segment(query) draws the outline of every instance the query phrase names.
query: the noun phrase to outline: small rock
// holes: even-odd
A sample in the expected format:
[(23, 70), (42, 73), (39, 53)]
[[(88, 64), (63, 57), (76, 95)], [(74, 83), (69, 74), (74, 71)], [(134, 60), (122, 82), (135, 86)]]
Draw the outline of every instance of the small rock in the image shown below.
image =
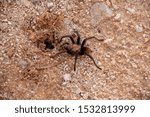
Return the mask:
[(32, 4), (36, 6), (36, 5), (40, 5), (41, 3), (41, 1), (39, 0), (32, 0)]
[(138, 25), (136, 25), (135, 28), (136, 32), (142, 32), (143, 31), (143, 27)]
[(30, 1), (28, 0), (21, 0), (20, 2), (27, 7), (30, 7)]
[(133, 68), (137, 68), (138, 67), (136, 63), (132, 62), (131, 63), (131, 64)]
[(5, 59), (2, 57), (0, 57), (0, 61), (3, 61)]
[(47, 4), (48, 9), (49, 8), (51, 8), (55, 5), (51, 2)]
[(68, 81), (72, 80), (71, 79), (71, 74), (65, 74), (63, 77), (65, 82)]
[(96, 3), (91, 7), (90, 12), (92, 19), (93, 20), (96, 22), (100, 22), (99, 21), (106, 17), (111, 17), (113, 15), (113, 11), (104, 3), (103, 2), (99, 3)]
[(116, 76), (115, 75), (111, 75), (109, 79), (111, 80), (115, 80), (116, 78)]
[(102, 11), (107, 15), (110, 17), (113, 15), (113, 11), (104, 3), (100, 3), (99, 6), (101, 11)]
[(10, 26), (12, 24), (9, 20), (8, 23)]
[(148, 52), (150, 52), (150, 46), (148, 46), (147, 49)]
[(122, 14), (116, 14), (116, 16), (114, 17), (116, 20), (120, 19), (121, 15)]
[(104, 43), (110, 43), (114, 40), (111, 38), (107, 38), (109, 39), (104, 40)]
[(14, 48), (10, 48), (7, 50), (7, 54), (10, 59), (14, 54)]
[(81, 92), (82, 91), (78, 88), (75, 92), (76, 94), (80, 94)]
[(126, 8), (129, 12), (133, 14), (134, 12), (135, 14), (135, 9), (131, 8)]
[(27, 67), (28, 63), (26, 60), (21, 59), (20, 61), (19, 59), (19, 64), (23, 70), (24, 69)]
[(114, 66), (116, 64), (116, 60), (113, 58), (111, 62)]
[(83, 93), (85, 94), (82, 94), (83, 99), (88, 99), (89, 96), (88, 93)]

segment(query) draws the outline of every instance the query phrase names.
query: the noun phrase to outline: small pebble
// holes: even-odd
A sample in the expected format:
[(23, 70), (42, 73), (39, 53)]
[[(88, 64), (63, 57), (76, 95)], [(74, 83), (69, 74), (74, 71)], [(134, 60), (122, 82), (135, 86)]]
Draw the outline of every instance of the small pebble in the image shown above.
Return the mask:
[(51, 8), (55, 5), (51, 2), (47, 4), (48, 9), (49, 8)]
[(133, 14), (134, 12), (135, 14), (135, 9), (131, 8), (127, 8), (128, 11)]
[(65, 82), (68, 81), (72, 80), (71, 79), (71, 74), (65, 74), (63, 77)]
[(14, 48), (10, 48), (7, 50), (7, 54), (10, 59), (14, 54)]
[(117, 21), (121, 16), (121, 14), (116, 14), (116, 16), (114, 17)]
[(21, 59), (20, 61), (19, 59), (19, 64), (22, 69), (25, 69), (27, 67), (28, 63), (26, 60)]
[(28, 0), (20, 0), (21, 3), (27, 7), (30, 7), (30, 1)]
[(113, 11), (104, 3), (100, 3), (99, 6), (101, 11), (106, 12), (104, 13), (110, 17), (113, 15)]
[(104, 18), (107, 17), (111, 17), (113, 15), (113, 11), (104, 3), (102, 2), (100, 3), (96, 3), (91, 7), (90, 12), (92, 19), (94, 22), (98, 22)]
[(143, 27), (138, 25), (136, 25), (135, 28), (136, 32), (142, 32), (143, 31)]
[(81, 90), (79, 88), (74, 92), (77, 94), (81, 93)]

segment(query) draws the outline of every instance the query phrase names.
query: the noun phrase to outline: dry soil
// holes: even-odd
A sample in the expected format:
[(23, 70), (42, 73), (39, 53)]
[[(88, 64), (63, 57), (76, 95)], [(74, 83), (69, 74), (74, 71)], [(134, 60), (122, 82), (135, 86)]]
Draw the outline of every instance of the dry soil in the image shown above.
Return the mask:
[[(0, 0), (0, 99), (85, 99), (130, 99), (134, 100), (141, 99), (150, 99), (150, 0)], [(95, 40), (91, 40), (87, 42), (87, 46), (92, 49), (93, 53), (92, 54), (96, 62), (102, 69), (102, 70), (97, 69), (89, 58), (85, 56), (79, 57), (77, 61), (77, 70), (73, 71), (74, 57), (66, 53), (59, 54), (58, 56), (51, 58), (52, 55), (60, 51), (57, 47), (53, 49), (46, 51), (43, 50), (42, 39), (38, 36), (45, 35), (45, 33), (52, 35), (51, 32), (55, 31), (55, 38), (59, 39), (63, 35), (71, 34), (74, 29), (79, 31), (82, 40), (83, 39), (90, 36), (94, 36), (98, 38), (103, 38), (104, 42), (99, 42)], [(40, 23), (46, 23), (45, 19), (52, 20), (50, 23), (42, 25)], [(47, 11), (51, 13), (47, 16), (43, 16)], [(38, 40), (40, 40), (40, 47), (37, 46)], [(54, 23), (59, 25), (52, 25), (54, 20)], [(43, 25), (45, 27), (41, 29)]]

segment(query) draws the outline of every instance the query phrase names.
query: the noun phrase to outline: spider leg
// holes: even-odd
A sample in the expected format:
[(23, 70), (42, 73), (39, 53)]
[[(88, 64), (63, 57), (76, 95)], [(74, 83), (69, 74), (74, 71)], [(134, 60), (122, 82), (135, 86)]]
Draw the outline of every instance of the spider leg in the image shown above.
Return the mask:
[(78, 57), (79, 54), (76, 54), (75, 57), (74, 69), (75, 72), (76, 70), (76, 64)]
[(59, 52), (54, 55), (50, 56), (50, 58), (53, 58), (59, 55), (60, 54), (67, 52), (65, 51), (61, 51)]
[(94, 64), (98, 69), (102, 70), (96, 63), (94, 59), (90, 54), (86, 53), (84, 54), (86, 55), (92, 60)]
[(63, 47), (65, 45), (69, 45), (69, 43), (67, 42), (65, 43), (64, 43), (59, 47)]
[(62, 36), (59, 42), (60, 42), (64, 39), (62, 38), (70, 37), (68, 38), (72, 41), (73, 45), (75, 42), (72, 37), (71, 35), (64, 35), (66, 36)]
[(74, 30), (75, 34), (76, 32), (77, 38), (77, 44), (80, 45), (81, 44), (81, 40), (80, 35), (78, 31)]
[(104, 41), (104, 39), (99, 39), (93, 36), (91, 37), (87, 37), (89, 38), (84, 39), (81, 45), (81, 48), (83, 48), (87, 40), (94, 39), (98, 40), (99, 41)]

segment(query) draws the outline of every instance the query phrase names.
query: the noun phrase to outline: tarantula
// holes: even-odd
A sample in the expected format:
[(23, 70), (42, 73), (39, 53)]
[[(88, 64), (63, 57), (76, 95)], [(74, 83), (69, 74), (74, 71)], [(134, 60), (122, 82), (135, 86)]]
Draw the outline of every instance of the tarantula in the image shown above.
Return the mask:
[(78, 32), (79, 31), (74, 31), (74, 34), (76, 34), (77, 40), (75, 41), (74, 39), (75, 35), (68, 35), (62, 36), (59, 42), (62, 42), (63, 39), (70, 39), (72, 43), (73, 44), (71, 44), (67, 42), (64, 43), (60, 46), (69, 54), (75, 56), (74, 69), (75, 72), (76, 68), (76, 61), (77, 63), (78, 56), (87, 55), (93, 62), (96, 67), (101, 70), (101, 69), (96, 63), (94, 59), (90, 54), (92, 51), (90, 48), (86, 47), (85, 48), (86, 41), (91, 39), (95, 39), (99, 41), (103, 41), (105, 39), (102, 39), (100, 40), (93, 36), (94, 37), (91, 37), (85, 38), (82, 42), (80, 36)]

